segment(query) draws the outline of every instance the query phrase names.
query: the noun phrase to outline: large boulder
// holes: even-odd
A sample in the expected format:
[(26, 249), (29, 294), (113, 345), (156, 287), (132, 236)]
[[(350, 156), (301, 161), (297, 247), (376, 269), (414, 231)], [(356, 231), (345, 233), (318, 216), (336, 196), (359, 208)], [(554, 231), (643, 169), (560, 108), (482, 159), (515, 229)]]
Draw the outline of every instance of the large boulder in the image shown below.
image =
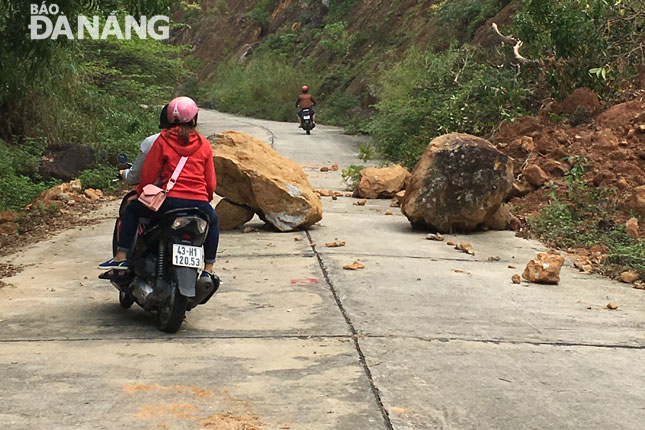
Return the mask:
[(252, 219), (255, 214), (253, 209), (245, 205), (239, 205), (234, 203), (227, 199), (222, 199), (216, 206), (216, 210), (218, 215), (220, 230), (233, 230), (243, 225)]
[(236, 204), (249, 206), (264, 220), (280, 231), (289, 231), (310, 226), (322, 219), (322, 207), (320, 199), (314, 192), (302, 168), (294, 161), (284, 158), (263, 141), (239, 132), (229, 131), (209, 137), (214, 155), (214, 163), (217, 175), (217, 194)]
[(358, 186), (358, 195), (363, 198), (375, 199), (380, 198), (391, 198), (404, 188), (407, 180), (411, 175), (407, 169), (399, 165), (382, 168), (365, 168), (360, 171), (360, 178)]
[(435, 138), (428, 146), (407, 183), (406, 192), (402, 204), (402, 211), (414, 226), (427, 227), (442, 232), (474, 230), (482, 226), (498, 209), (513, 186), (513, 167), (510, 158), (499, 151), (486, 140), (467, 134), (452, 133)]

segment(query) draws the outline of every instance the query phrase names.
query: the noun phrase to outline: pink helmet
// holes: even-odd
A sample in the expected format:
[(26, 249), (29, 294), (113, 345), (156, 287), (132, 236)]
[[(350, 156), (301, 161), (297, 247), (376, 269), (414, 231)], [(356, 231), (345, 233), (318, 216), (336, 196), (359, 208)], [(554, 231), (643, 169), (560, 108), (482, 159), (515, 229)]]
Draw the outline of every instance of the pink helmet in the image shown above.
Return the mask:
[(183, 96), (173, 99), (168, 105), (167, 113), (168, 121), (172, 124), (178, 124), (187, 123), (194, 119), (197, 114), (199, 109), (194, 100), (188, 97)]

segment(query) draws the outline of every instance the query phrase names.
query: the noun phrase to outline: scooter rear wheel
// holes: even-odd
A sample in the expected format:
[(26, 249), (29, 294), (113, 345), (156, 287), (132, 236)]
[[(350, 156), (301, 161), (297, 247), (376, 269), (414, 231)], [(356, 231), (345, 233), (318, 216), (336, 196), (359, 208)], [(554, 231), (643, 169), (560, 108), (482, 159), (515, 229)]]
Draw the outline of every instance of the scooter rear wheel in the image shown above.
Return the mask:
[(165, 305), (159, 310), (158, 315), (159, 328), (163, 331), (169, 333), (176, 333), (180, 328), (184, 319), (187, 308), (187, 298), (178, 291), (178, 287), (176, 281), (172, 284), (172, 292)]

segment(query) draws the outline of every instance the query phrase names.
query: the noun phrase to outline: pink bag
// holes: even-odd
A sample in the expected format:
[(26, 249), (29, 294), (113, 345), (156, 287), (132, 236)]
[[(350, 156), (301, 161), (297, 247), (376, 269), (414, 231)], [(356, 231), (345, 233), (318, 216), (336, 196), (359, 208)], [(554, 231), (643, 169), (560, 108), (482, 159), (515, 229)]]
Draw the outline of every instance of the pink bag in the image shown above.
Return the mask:
[(165, 200), (167, 192), (171, 190), (176, 182), (188, 158), (189, 157), (182, 157), (179, 162), (167, 184), (165, 190), (153, 184), (149, 184), (144, 187), (141, 194), (138, 196), (138, 200), (144, 205), (153, 211), (157, 212)]

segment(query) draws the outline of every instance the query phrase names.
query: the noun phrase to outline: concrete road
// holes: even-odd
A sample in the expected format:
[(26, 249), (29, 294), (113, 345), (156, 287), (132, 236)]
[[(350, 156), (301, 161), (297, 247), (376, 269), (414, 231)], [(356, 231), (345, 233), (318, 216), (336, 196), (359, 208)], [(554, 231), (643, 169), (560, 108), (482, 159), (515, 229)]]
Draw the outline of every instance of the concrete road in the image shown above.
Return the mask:
[[(559, 286), (513, 285), (510, 280), (542, 246), (538, 243), (515, 238), (511, 232), (493, 232), (450, 238), (472, 242), (477, 255), (463, 254), (442, 243), (424, 240), (424, 234), (413, 231), (397, 209), (388, 217), (389, 201), (369, 201), (365, 207), (354, 206), (354, 198), (323, 199), (324, 220), (306, 232), (276, 233), (262, 228), (260, 220), (251, 221), (258, 233), (224, 232), (217, 267), (226, 284), (211, 302), (190, 312), (182, 329), (174, 336), (157, 331), (153, 316), (139, 309), (122, 310), (114, 288), (96, 278), (95, 264), (108, 257), (116, 201), (89, 215), (98, 224), (70, 230), (3, 260), (26, 267), (0, 291), (0, 429), (161, 429), (398, 429), (642, 429), (645, 418), (645, 293), (599, 277), (580, 274), (567, 263)], [(278, 151), (302, 164), (314, 186), (343, 190), (340, 172), (320, 173), (320, 166), (357, 164), (358, 138), (343, 136), (338, 129), (320, 126), (308, 138), (293, 125), (239, 118), (214, 112), (200, 113), (204, 134), (235, 128), (271, 142)], [(359, 259), (367, 268), (353, 273), (341, 267)], [(344, 248), (326, 248), (323, 244), (338, 238), (347, 242)], [(620, 304), (616, 312), (604, 309), (609, 300)]]

